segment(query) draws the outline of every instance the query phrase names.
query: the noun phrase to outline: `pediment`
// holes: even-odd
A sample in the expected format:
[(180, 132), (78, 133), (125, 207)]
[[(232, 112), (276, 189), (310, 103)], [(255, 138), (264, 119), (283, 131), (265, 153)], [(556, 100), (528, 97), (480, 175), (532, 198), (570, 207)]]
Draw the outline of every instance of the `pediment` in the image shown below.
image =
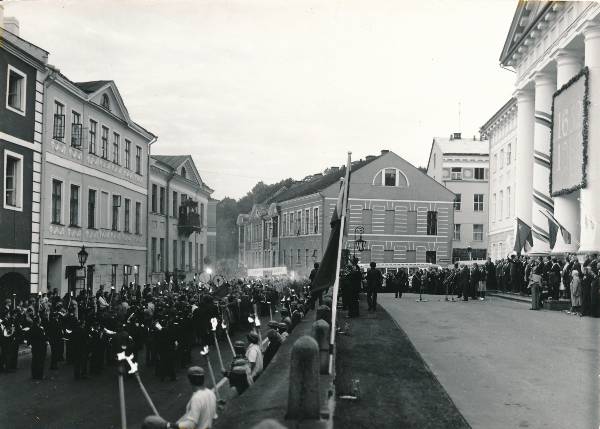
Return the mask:
[(108, 108), (106, 109), (119, 118), (127, 122), (130, 122), (129, 114), (124, 104), (116, 85), (111, 81), (93, 93), (89, 97), (90, 101), (104, 108), (107, 100), (108, 104)]
[(548, 1), (524, 1), (522, 0), (518, 2), (505, 42), (500, 58), (500, 62), (504, 64), (509, 60), (511, 55), (517, 47), (528, 34), (539, 17), (543, 13), (550, 2)]

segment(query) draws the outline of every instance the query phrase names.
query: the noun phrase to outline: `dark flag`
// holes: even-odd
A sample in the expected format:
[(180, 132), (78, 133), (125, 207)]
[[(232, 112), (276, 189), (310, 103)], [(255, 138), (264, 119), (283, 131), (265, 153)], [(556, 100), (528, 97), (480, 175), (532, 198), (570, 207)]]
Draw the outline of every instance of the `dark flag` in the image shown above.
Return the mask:
[(547, 210), (539, 211), (548, 219), (551, 249), (555, 246), (558, 230), (560, 230), (562, 236), (566, 244), (571, 244), (571, 234), (554, 216), (554, 215)]
[(528, 244), (529, 248), (533, 247), (533, 242), (532, 231), (531, 227), (524, 222), (519, 218), (517, 218), (517, 228), (515, 242), (514, 251), (520, 254), (521, 250), (525, 248), (526, 252), (528, 250), (527, 246)]
[[(337, 275), (337, 262), (339, 250), (339, 242), (341, 230), (341, 221), (344, 199), (346, 194), (346, 184), (341, 187), (333, 214), (330, 222), (331, 228), (331, 232), (327, 246), (315, 277), (311, 285), (311, 292), (321, 291), (333, 286)], [(349, 180), (348, 173), (346, 176)]]

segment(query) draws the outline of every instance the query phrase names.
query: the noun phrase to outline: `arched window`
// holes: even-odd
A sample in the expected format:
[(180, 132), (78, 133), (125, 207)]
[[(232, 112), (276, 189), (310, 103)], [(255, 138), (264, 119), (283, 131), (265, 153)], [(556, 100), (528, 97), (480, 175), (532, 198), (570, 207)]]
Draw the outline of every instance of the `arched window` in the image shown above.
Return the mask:
[(183, 178), (187, 178), (187, 175), (185, 167), (182, 167), (181, 170), (181, 175)]
[(374, 186), (383, 186), (398, 187), (405, 188), (409, 186), (408, 180), (405, 174), (401, 170), (394, 168), (385, 168), (379, 171), (378, 171), (374, 178), (373, 183)]
[(107, 110), (110, 110), (110, 102), (109, 98), (107, 94), (103, 94), (101, 100), (101, 106)]

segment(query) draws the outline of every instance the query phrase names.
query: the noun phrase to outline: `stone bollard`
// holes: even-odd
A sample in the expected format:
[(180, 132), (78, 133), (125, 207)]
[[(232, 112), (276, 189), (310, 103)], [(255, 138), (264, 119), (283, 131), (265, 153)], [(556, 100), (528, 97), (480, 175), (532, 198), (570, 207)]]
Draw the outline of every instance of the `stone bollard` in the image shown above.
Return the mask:
[(306, 335), (299, 338), (292, 346), (289, 384), (288, 405), (287, 410), (286, 419), (303, 420), (316, 419), (320, 418), (319, 360), (319, 347), (316, 341), (311, 337)]
[(329, 370), (329, 349), (330, 329), (330, 325), (324, 320), (321, 319), (314, 322), (312, 326), (312, 330), (311, 335), (315, 339), (319, 346), (320, 374), (328, 374)]
[(322, 305), (318, 307), (316, 317), (317, 320), (322, 320), (326, 321), (330, 326), (331, 322), (331, 308), (325, 305)]

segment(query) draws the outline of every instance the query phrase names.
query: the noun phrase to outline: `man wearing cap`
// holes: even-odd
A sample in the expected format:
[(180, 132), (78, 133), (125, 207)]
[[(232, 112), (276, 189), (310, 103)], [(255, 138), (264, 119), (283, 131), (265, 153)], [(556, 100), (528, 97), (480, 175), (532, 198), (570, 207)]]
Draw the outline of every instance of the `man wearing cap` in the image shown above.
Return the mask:
[(251, 375), (254, 381), (256, 380), (261, 373), (263, 369), (263, 358), (262, 351), (259, 345), (259, 338), (257, 334), (253, 332), (248, 334), (247, 338), (249, 342), (249, 345), (246, 351), (246, 358), (249, 362), (251, 371)]
[(178, 429), (207, 429), (212, 427), (212, 423), (217, 413), (217, 405), (215, 393), (204, 386), (204, 368), (197, 366), (193, 366), (188, 369), (188, 379), (194, 392), (186, 407), (186, 413), (175, 423), (171, 423), (167, 422), (165, 427), (169, 429), (173, 428)]

